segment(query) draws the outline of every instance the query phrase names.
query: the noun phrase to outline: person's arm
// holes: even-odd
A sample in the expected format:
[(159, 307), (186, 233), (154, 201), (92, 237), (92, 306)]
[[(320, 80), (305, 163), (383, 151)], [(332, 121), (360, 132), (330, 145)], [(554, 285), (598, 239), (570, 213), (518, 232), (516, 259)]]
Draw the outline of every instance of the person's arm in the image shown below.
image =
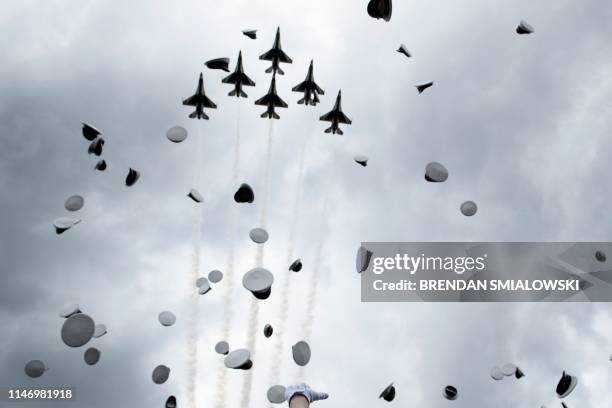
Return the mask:
[(330, 396), (326, 393), (322, 392), (318, 392), (311, 389), (310, 391), (311, 395), (311, 402), (327, 399)]

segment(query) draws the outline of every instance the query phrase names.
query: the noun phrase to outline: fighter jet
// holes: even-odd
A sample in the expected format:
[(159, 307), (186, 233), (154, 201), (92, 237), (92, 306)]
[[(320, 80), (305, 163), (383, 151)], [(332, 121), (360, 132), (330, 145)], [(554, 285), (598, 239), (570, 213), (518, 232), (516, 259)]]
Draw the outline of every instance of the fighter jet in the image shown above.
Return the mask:
[(313, 61), (311, 60), (307, 75), (304, 81), (291, 89), (295, 92), (304, 92), (304, 97), (298, 101), (298, 104), (302, 104), (315, 106), (319, 101), (318, 95), (324, 95), (324, 91), (315, 83), (313, 73)]
[(274, 73), (271, 82), (268, 93), (264, 96), (256, 101), (255, 102), (256, 105), (267, 106), (267, 110), (260, 116), (263, 118), (267, 117), (271, 119), (280, 119), (280, 117), (275, 111), (275, 107), (286, 108), (289, 106), (277, 95), (275, 77), (276, 73)]
[(244, 72), (242, 61), (242, 55), (240, 50), (237, 63), (234, 72), (229, 75), (222, 80), (223, 83), (234, 84), (234, 89), (227, 95), (231, 96), (242, 97), (246, 98), (248, 95), (242, 91), (242, 86), (255, 86), (255, 82), (250, 79)]
[(340, 90), (337, 97), (335, 104), (332, 110), (319, 118), (323, 121), (331, 122), (331, 126), (325, 130), (325, 133), (331, 133), (336, 134), (343, 135), (343, 133), (339, 126), (340, 123), (349, 125), (353, 122), (342, 112), (341, 103), (341, 90)]
[(266, 70), (265, 73), (278, 72), (280, 76), (285, 74), (279, 66), (280, 63), (292, 63), (292, 59), (285, 54), (281, 47), (280, 36), (280, 28), (277, 28), (275, 40), (272, 49), (265, 53), (260, 56), (260, 60), (264, 60), (271, 61), (272, 63), (271, 67)]
[(217, 105), (207, 97), (204, 90), (203, 79), (203, 75), (201, 72), (199, 79), (197, 88), (195, 94), (188, 98), (183, 101), (183, 105), (190, 106), (195, 106), (195, 111), (188, 116), (191, 118), (203, 119), (208, 120), (209, 116), (205, 114), (203, 108), (217, 109)]

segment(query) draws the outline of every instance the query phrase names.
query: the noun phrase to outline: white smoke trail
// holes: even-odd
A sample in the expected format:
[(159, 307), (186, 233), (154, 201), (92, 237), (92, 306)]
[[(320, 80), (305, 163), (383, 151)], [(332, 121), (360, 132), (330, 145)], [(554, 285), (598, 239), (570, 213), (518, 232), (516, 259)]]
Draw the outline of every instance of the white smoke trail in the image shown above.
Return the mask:
[[(224, 275), (225, 287), (225, 291), (223, 296), (224, 314), (224, 318), (222, 330), (222, 340), (229, 342), (230, 330), (233, 314), (233, 304), (234, 276), (234, 239), (235, 219), (234, 214), (230, 214), (230, 225), (228, 235), (229, 241), (229, 245), (226, 270)], [(237, 185), (238, 175), (238, 166), (240, 158), (240, 143), (241, 139), (240, 126), (240, 98), (237, 98), (237, 112), (235, 145), (231, 184), (233, 186)], [(219, 367), (218, 380), (216, 391), (216, 399), (215, 406), (218, 408), (224, 408), (226, 404), (227, 374), (227, 370), (221, 360)]]
[[(272, 152), (273, 132), (274, 128), (272, 119), (270, 119), (270, 123), (268, 135), (264, 179), (264, 184), (262, 196), (262, 206), (260, 222), (260, 226), (265, 229), (267, 225), (267, 210), (268, 202), (269, 176)], [(251, 360), (255, 353), (256, 337), (258, 325), (259, 304), (257, 298), (252, 298), (249, 317), (249, 323), (247, 335), (247, 348), (251, 353)], [(241, 396), (240, 408), (249, 408), (253, 373), (254, 367), (245, 373)], [(256, 254), (256, 266), (260, 267), (263, 266), (264, 257), (265, 253), (263, 244), (258, 244)]]
[[(280, 290), (280, 298), (279, 315), (275, 331), (275, 338), (276, 342), (272, 358), (269, 386), (277, 384), (280, 378), (280, 374), (284, 345), (284, 338), (288, 316), (289, 303), (291, 286), (291, 272), (282, 271), (285, 275), (282, 286)], [(291, 221), (287, 249), (286, 265), (289, 266), (294, 260), (293, 258), (295, 249), (298, 230), (298, 224), (300, 209), (305, 157), (305, 153), (309, 138), (307, 138), (302, 145), (299, 158), (298, 172), (294, 200), (292, 210), (290, 217)]]
[[(187, 339), (187, 399), (190, 408), (197, 408), (197, 390), (198, 342), (199, 338), (198, 321), (199, 314), (198, 301), (198, 295), (194, 288), (194, 283), (199, 276), (200, 264), (201, 232), (202, 214), (199, 206), (195, 204), (193, 212), (193, 243), (190, 275), (188, 284), (191, 292), (190, 303), (190, 310)], [(194, 177), (194, 188), (198, 188), (201, 180), (202, 153), (202, 144), (200, 127), (198, 126), (197, 144)]]
[[(319, 279), (322, 266), (323, 254), (323, 250), (327, 235), (325, 230), (327, 218), (328, 196), (325, 197), (321, 218), (321, 222), (319, 228), (319, 232), (320, 236), (315, 251), (315, 257), (313, 263), (313, 275), (310, 280), (310, 284), (306, 300), (306, 307), (305, 316), (302, 327), (302, 339), (308, 343), (312, 334), (312, 329), (315, 313), (317, 295), (319, 284)], [(298, 376), (297, 381), (303, 381), (305, 369), (305, 365), (298, 368)]]

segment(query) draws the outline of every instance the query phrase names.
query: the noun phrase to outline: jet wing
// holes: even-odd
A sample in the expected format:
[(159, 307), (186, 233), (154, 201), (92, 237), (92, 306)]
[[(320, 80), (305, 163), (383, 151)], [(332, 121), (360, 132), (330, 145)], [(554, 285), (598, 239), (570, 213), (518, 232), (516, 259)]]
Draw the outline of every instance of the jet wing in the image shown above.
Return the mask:
[(213, 109), (216, 109), (217, 107), (217, 105), (211, 100), (208, 97), (204, 96), (203, 102), (203, 106)]
[(279, 50), (278, 55), (278, 60), (281, 62), (288, 63), (292, 63), (292, 59), (288, 56), (281, 50)]
[(331, 111), (321, 116), (320, 119), (322, 121), (326, 121), (330, 122), (334, 120), (336, 116), (336, 112), (335, 111)]
[(242, 81), (243, 85), (248, 86), (256, 86), (256, 83), (252, 80), (246, 75), (244, 75), (242, 79)]
[(274, 102), (274, 106), (283, 108), (287, 108), (288, 107), (287, 103), (280, 98), (281, 97), (276, 96), (273, 100)]
[(274, 59), (275, 55), (275, 49), (270, 49), (270, 50), (263, 54), (258, 58), (261, 60), (266, 60), (271, 61)]
[(269, 104), (270, 96), (271, 95), (266, 95), (261, 98), (255, 101), (256, 106), (257, 105), (266, 106)]
[(306, 90), (307, 82), (308, 81), (304, 81), (292, 88), (292, 91), (297, 92), (303, 92)]
[(195, 106), (197, 103), (197, 95), (194, 95), (184, 100), (183, 101), (183, 105), (191, 106)]
[(235, 84), (237, 80), (237, 76), (239, 76), (235, 73), (232, 73), (226, 77), (222, 79), (222, 83), (224, 83)]
[(339, 112), (338, 118), (338, 122), (340, 123), (349, 124), (349, 125), (353, 123), (352, 122), (343, 112)]

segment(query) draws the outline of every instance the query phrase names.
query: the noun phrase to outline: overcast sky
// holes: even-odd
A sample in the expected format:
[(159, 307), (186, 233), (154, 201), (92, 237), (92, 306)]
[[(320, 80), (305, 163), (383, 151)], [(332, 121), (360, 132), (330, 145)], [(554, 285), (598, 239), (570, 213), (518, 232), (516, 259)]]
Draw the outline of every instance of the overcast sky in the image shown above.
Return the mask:
[[(261, 303), (255, 345), (251, 406), (264, 405), (277, 337), (263, 338), (264, 323), (278, 324), (283, 280), (290, 278), (289, 315), (281, 358), (281, 384), (302, 380), (332, 396), (319, 407), (384, 407), (377, 394), (392, 381), (398, 389), (394, 406), (517, 407), (560, 406), (553, 390), (564, 368), (580, 380), (567, 402), (570, 407), (611, 407), (612, 314), (607, 304), (362, 304), (353, 256), (361, 241), (609, 241), (612, 222), (606, 215), (612, 195), (610, 153), (612, 146), (612, 9), (603, 1), (394, 1), (391, 23), (370, 19), (363, 0), (274, 1), (70, 1), (7, 1), (0, 10), (0, 48), (3, 52), (0, 88), (0, 213), (2, 226), (0, 304), (0, 386), (73, 386), (81, 408), (162, 406), (168, 395), (176, 394), (180, 406), (187, 406), (186, 339), (193, 287), (190, 268), (194, 204), (186, 196), (201, 165), (202, 221), (201, 276), (216, 268), (226, 272), (229, 247), (236, 251), (230, 343), (232, 349), (246, 346), (252, 296), (239, 284), (243, 274), (255, 265), (255, 247), (247, 232), (260, 223), (269, 120), (258, 118), (265, 108), (252, 104), (268, 90), (270, 76), (264, 73), (269, 64), (256, 58), (271, 47), (277, 25), (281, 27), (283, 48), (294, 61), (277, 80), (278, 93), (289, 105), (273, 128), (265, 265), (276, 275), (271, 297)], [(222, 359), (213, 350), (222, 333), (227, 278), (198, 300), (199, 324), (197, 406), (213, 407)], [(102, 350), (101, 362), (90, 368), (83, 361), (84, 348), (70, 349), (61, 343), (59, 308), (74, 301), (110, 332), (89, 344)], [(257, 83), (240, 102), (227, 96), (231, 87), (220, 82), (225, 72), (204, 70), (205, 60), (228, 56), (232, 69), (239, 50), (243, 51), (245, 72)], [(310, 342), (314, 356), (300, 378), (289, 347), (304, 336), (309, 290), (318, 270), (319, 276)], [(208, 96), (219, 105), (206, 122), (187, 119), (191, 109), (180, 105), (193, 91), (202, 70)], [(315, 61), (315, 79), (326, 92), (317, 108), (300, 106), (291, 88), (304, 79), (310, 59)], [(89, 122), (103, 132), (108, 171), (94, 172), (96, 158), (87, 154), (88, 143), (80, 134), (80, 122)], [(343, 136), (323, 134), (326, 125), (317, 118), (330, 109), (340, 88), (345, 112), (353, 121)], [(80, 225), (58, 237), (52, 229), (53, 219), (67, 215), (63, 201), (74, 193), (85, 196)], [(489, 376), (490, 367), (508, 362), (519, 364), (527, 377), (494, 382)], [(451, 173), (446, 183), (432, 185), (422, 180), (426, 163), (443, 162)], [(230, 371), (225, 408), (238, 407), (244, 371)], [(253, 205), (236, 205), (231, 197), (240, 182), (250, 182), (257, 196)], [(50, 369), (39, 379), (26, 378), (22, 367), (30, 359), (43, 359)], [(164, 132), (173, 125), (185, 126), (190, 136), (181, 145), (168, 142)], [(150, 372), (160, 363), (173, 368), (169, 382), (153, 385)], [(156, 314), (165, 309), (175, 311), (178, 323), (169, 329), (159, 326)], [(474, 200), (480, 209), (474, 217), (463, 217), (458, 208), (464, 200)], [(123, 181), (130, 166), (143, 173), (137, 185), (127, 189)], [(513, 31), (522, 18), (535, 27), (534, 35), (520, 37)], [(238, 181), (232, 182), (237, 124), (240, 130)], [(450, 403), (440, 394), (447, 383), (457, 386), (460, 398)], [(301, 257), (305, 267), (298, 275), (287, 272), (289, 258)], [(291, 220), (298, 220), (294, 252), (288, 255)], [(353, 162), (354, 154), (366, 154), (371, 159), (366, 169)], [(431, 80), (435, 85), (419, 96), (413, 86)], [(258, 28), (255, 42), (240, 33), (244, 28)], [(414, 56), (409, 59), (395, 51), (403, 42)], [(304, 152), (303, 182), (298, 184), (300, 153)], [(297, 193), (301, 199), (297, 212), (293, 204)], [(47, 404), (19, 404), (29, 408)]]

